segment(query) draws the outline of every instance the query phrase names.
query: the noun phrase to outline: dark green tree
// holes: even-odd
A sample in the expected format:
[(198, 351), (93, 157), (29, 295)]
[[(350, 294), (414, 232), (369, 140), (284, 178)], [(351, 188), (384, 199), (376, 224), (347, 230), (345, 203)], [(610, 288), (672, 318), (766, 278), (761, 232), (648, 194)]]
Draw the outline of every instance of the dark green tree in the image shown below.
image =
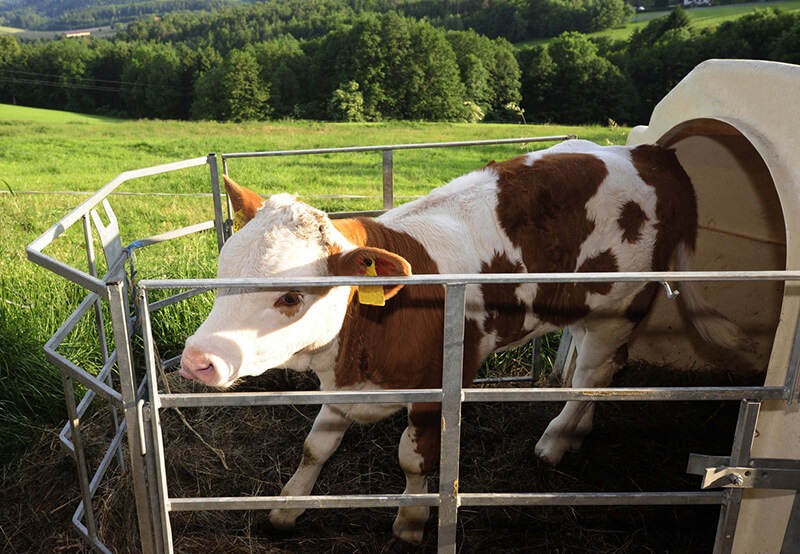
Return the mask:
[(32, 49), (31, 54), (27, 61), (27, 77), (30, 87), (27, 95), (36, 106), (82, 112), (91, 112), (94, 107), (91, 91), (94, 85), (92, 77), (87, 71), (93, 62), (94, 54), (86, 40), (78, 39), (62, 39), (43, 43), (40, 47)]
[(471, 30), (469, 31), (455, 31), (447, 33), (447, 38), (456, 54), (462, 80), (465, 84), (467, 99), (480, 105), (485, 112), (501, 110), (509, 103), (517, 103), (521, 100), (520, 87), (521, 72), (511, 44), (504, 39), (490, 39)]
[(565, 123), (604, 123), (611, 119), (622, 122), (628, 120), (636, 96), (635, 91), (617, 66), (598, 55), (597, 47), (584, 35), (574, 32), (567, 32), (552, 40), (547, 47), (546, 55), (531, 56), (526, 67), (530, 70), (538, 66), (544, 75), (542, 85), (533, 88), (529, 97), (527, 89), (523, 89), (524, 100), (522, 105), (529, 120), (544, 121), (557, 121)]
[(183, 80), (181, 61), (175, 48), (171, 44), (146, 43), (136, 45), (132, 50), (129, 59), (124, 62), (122, 73), (122, 99), (127, 113), (137, 118), (177, 119), (185, 116), (184, 95), (181, 88)]
[(461, 80), (455, 54), (442, 31), (424, 22), (417, 22), (412, 24), (410, 32), (411, 40), (410, 57), (401, 74), (406, 76), (405, 86), (407, 90), (407, 105), (403, 118), (430, 120), (442, 120), (453, 121), (466, 119), (466, 109), (464, 104), (465, 90)]
[(299, 41), (290, 35), (286, 35), (279, 38), (255, 44), (253, 49), (261, 70), (261, 80), (267, 84), (270, 92), (270, 104), (276, 115), (285, 116), (297, 115), (301, 96), (301, 83), (298, 75), (305, 71), (308, 63), (308, 59)]
[(23, 50), (19, 42), (11, 35), (0, 35), (0, 102), (7, 103), (16, 103), (17, 90), (20, 86), (18, 79), (23, 75), (18, 71), (25, 65), (22, 56)]
[(631, 51), (635, 52), (641, 49), (651, 47), (664, 35), (669, 31), (675, 29), (691, 29), (691, 19), (684, 9), (678, 4), (669, 15), (656, 18), (643, 27), (634, 31), (628, 42), (628, 46)]
[(250, 120), (263, 120), (269, 118), (269, 88), (260, 78), (260, 68), (252, 49), (233, 50), (221, 65), (206, 72), (198, 78), (195, 90), (195, 100), (192, 106), (192, 117), (199, 119), (208, 119), (239, 122)]

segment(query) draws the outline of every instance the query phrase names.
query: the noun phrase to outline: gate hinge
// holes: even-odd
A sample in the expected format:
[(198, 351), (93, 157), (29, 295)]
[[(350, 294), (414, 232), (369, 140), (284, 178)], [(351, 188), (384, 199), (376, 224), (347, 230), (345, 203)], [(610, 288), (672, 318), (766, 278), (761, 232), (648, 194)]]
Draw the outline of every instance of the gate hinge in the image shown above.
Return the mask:
[(687, 470), (689, 474), (699, 475), (703, 477), (701, 485), (701, 489), (718, 488), (749, 488), (791, 490), (800, 490), (800, 460), (772, 458), (752, 458), (746, 467), (730, 467), (730, 457), (712, 456), (690, 454)]

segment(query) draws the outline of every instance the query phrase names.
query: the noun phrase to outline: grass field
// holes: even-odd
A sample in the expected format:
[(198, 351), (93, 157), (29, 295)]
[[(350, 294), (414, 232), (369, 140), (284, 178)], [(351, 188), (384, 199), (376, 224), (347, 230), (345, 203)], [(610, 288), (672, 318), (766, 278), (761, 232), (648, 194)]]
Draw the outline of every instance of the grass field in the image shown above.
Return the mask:
[[(26, 260), (24, 247), (94, 192), (123, 171), (203, 156), (210, 152), (237, 152), (575, 134), (602, 143), (624, 143), (627, 128), (401, 123), (333, 124), (310, 122), (275, 122), (231, 124), (154, 121), (126, 121), (0, 105), (0, 208), (5, 217), (0, 230), (0, 373), (0, 462), (8, 463), (46, 427), (60, 424), (66, 415), (59, 371), (45, 361), (41, 348), (82, 299), (85, 292)], [(381, 205), (381, 158), (380, 153), (230, 160), (229, 171), (234, 179), (264, 194), (285, 191), (299, 193), (301, 198), (326, 210), (376, 209)], [(174, 174), (137, 180), (123, 185), (110, 201), (120, 221), (123, 243), (213, 218), (208, 169), (203, 166)], [(510, 145), (497, 147), (463, 148), (395, 152), (394, 162), (396, 194), (405, 198), (421, 194), (491, 160), (515, 156), (533, 145)], [(140, 278), (212, 277), (215, 272), (215, 235), (205, 232), (171, 245), (155, 246), (139, 252), (136, 259)], [(197, 302), (166, 311), (159, 319), (157, 330), (163, 348), (178, 353), (185, 336), (195, 328), (210, 300), (201, 298)], [(91, 321), (84, 321), (59, 350), (77, 363), (96, 369), (101, 364)], [(82, 270), (86, 264), (81, 229), (71, 229), (45, 252)], [(330, 198), (337, 195), (358, 195), (355, 199)]]
[[(756, 10), (774, 7), (790, 13), (800, 9), (800, 0), (780, 0), (776, 1), (769, 1), (695, 8), (691, 8), (686, 10), (692, 21), (693, 26), (698, 29), (715, 27), (726, 21), (732, 21)], [(627, 39), (635, 30), (643, 27), (653, 19), (666, 15), (670, 11), (647, 11), (639, 12), (631, 18), (629, 24), (623, 27), (590, 34), (591, 37), (607, 37), (617, 40)]]

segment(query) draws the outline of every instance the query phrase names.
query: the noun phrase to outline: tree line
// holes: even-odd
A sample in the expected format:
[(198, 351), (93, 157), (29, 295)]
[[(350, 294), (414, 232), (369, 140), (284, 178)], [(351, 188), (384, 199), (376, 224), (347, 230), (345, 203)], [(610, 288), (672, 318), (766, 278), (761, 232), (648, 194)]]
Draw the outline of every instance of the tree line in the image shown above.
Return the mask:
[[(112, 39), (81, 38), (31, 43), (19, 42), (11, 35), (0, 36), (0, 102), (136, 118), (229, 120), (234, 121), (292, 118), (349, 121), (393, 119), (460, 121), (510, 121), (578, 123), (639, 123), (647, 120), (656, 102), (698, 63), (709, 58), (751, 58), (800, 63), (800, 16), (772, 9), (760, 10), (714, 29), (695, 30), (681, 8), (649, 23), (626, 40), (592, 39), (577, 31), (563, 31), (545, 45), (516, 48), (504, 37), (491, 37), (473, 30), (448, 29), (397, 11), (334, 11), (330, 0), (302, 0), (315, 9), (306, 16), (296, 11), (273, 28), (248, 9), (223, 9), (213, 14), (179, 14), (156, 21), (140, 21)], [(273, 1), (270, 10), (286, 5)]]
[[(251, 0), (140, 0), (133, 2), (122, 0), (12, 0), (0, 4), (0, 24), (40, 31), (64, 30), (129, 23), (147, 16), (170, 17), (179, 14), (182, 19), (191, 19), (204, 16), (200, 12), (215, 12), (225, 7), (244, 16), (244, 25), (259, 30), (267, 23), (270, 33), (283, 28), (300, 38), (296, 31), (305, 26), (302, 20), (315, 19), (329, 30), (344, 20), (351, 20), (354, 14), (368, 11), (379, 13), (393, 11), (419, 19), (426, 19), (435, 25), (452, 30), (471, 28), (492, 38), (503, 36), (512, 41), (554, 36), (565, 30), (589, 32), (622, 25), (634, 10), (623, 0), (286, 0), (263, 2)], [(335, 18), (328, 25), (319, 15), (320, 11)], [(218, 15), (213, 13), (209, 17), (214, 20)]]

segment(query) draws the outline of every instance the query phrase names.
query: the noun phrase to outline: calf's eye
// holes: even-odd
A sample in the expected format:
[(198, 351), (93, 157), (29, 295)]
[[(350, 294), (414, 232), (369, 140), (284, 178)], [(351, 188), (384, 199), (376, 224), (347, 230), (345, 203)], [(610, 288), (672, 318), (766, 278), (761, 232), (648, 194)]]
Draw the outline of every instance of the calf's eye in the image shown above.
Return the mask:
[(302, 299), (302, 294), (298, 292), (288, 292), (279, 297), (274, 306), (278, 308), (283, 307), (296, 307), (301, 303)]

